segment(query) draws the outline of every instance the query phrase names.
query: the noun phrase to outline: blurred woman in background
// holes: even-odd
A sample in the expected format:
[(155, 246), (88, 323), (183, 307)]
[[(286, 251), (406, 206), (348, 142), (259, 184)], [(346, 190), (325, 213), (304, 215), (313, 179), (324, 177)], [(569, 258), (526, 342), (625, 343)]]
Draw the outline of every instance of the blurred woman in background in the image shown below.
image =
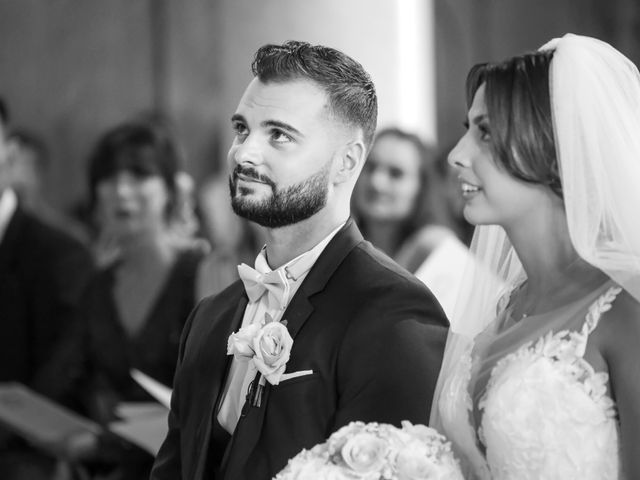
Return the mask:
[(435, 248), (445, 239), (455, 237), (443, 187), (443, 181), (435, 170), (435, 154), (414, 134), (395, 128), (381, 130), (377, 135), (354, 192), (352, 211), (365, 238), (390, 256), (409, 271), (415, 272)]
[[(183, 325), (195, 302), (195, 279), (198, 266), (204, 254), (203, 250), (176, 238), (175, 221), (178, 210), (178, 189), (179, 161), (175, 145), (166, 130), (142, 121), (120, 125), (106, 133), (99, 141), (89, 162), (89, 180), (91, 204), (96, 215), (102, 241), (102, 269), (92, 282), (85, 296), (79, 326), (72, 339), (74, 345), (66, 349), (65, 374), (73, 385), (74, 403), (86, 415), (102, 424), (106, 424), (116, 419), (116, 408), (121, 402), (150, 401), (151, 397), (131, 379), (130, 370), (134, 367), (166, 385), (171, 385), (178, 352), (178, 343)], [(111, 449), (100, 444), (98, 459), (107, 470), (117, 465), (115, 479), (147, 478), (152, 462), (152, 455), (136, 450)], [(112, 457), (106, 461), (104, 451)]]

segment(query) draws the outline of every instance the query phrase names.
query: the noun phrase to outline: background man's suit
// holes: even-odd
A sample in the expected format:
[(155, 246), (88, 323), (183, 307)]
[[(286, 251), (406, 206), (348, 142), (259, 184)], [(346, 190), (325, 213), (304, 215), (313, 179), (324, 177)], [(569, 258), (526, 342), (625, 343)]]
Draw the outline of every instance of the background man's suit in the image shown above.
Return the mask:
[[(18, 206), (11, 217), (0, 243), (0, 382), (20, 382), (49, 396), (56, 397), (65, 380), (49, 371), (51, 359), (60, 339), (66, 335), (76, 318), (80, 297), (94, 269), (89, 251), (78, 241), (23, 210)], [(53, 459), (31, 448), (20, 439), (0, 429), (0, 479), (30, 479), (49, 478), (53, 470)]]
[(261, 406), (257, 408), (246, 403), (232, 439), (220, 426), (216, 418), (231, 358), (226, 355), (227, 337), (239, 328), (248, 300), (239, 280), (217, 296), (203, 300), (190, 316), (183, 333), (169, 421), (170, 431), (157, 457), (151, 478), (157, 480), (180, 479), (268, 479), (284, 467), (287, 461), (301, 450), (322, 442), (339, 427), (356, 420), (399, 424), (402, 419), (426, 425), (446, 339), (448, 322), (436, 300), (420, 282), (366, 242), (351, 219), (326, 247), (291, 301), (283, 316), (294, 342), (286, 373), (313, 369), (313, 374), (284, 381), (276, 386), (266, 385)]
[(42, 368), (46, 367), (56, 343), (63, 336), (74, 320), (80, 297), (94, 269), (89, 251), (78, 241), (23, 210), (18, 206), (9, 223), (0, 244), (0, 381), (18, 381), (48, 393), (56, 388), (54, 379), (42, 378)]

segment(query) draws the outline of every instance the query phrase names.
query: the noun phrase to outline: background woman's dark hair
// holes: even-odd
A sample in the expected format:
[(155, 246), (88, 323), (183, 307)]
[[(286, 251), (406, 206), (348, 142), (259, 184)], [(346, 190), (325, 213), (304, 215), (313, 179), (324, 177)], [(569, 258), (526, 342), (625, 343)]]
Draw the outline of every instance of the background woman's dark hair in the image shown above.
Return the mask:
[(170, 196), (167, 212), (168, 217), (175, 206), (176, 188), (176, 175), (180, 167), (180, 160), (176, 146), (170, 134), (169, 129), (156, 122), (138, 120), (118, 125), (104, 134), (99, 140), (89, 160), (89, 180), (90, 210), (94, 212), (97, 201), (97, 186), (100, 182), (113, 176), (120, 171), (126, 170), (141, 177), (153, 175), (159, 175), (167, 186)]
[(554, 51), (537, 51), (514, 57), (502, 62), (479, 64), (471, 69), (467, 78), (467, 102), (469, 107), (480, 85), (485, 84), (485, 99), (490, 125), (491, 141), (498, 164), (514, 177), (526, 182), (545, 185), (562, 198), (562, 189), (555, 147), (549, 89), (549, 70)]
[[(427, 146), (417, 135), (398, 128), (393, 127), (383, 129), (378, 132), (373, 143), (373, 147), (380, 140), (384, 138), (395, 138), (409, 143), (415, 148), (419, 155), (420, 162), (419, 169), (419, 188), (411, 212), (402, 222), (400, 236), (402, 242), (426, 225), (437, 224), (445, 226), (449, 226), (448, 214), (442, 189), (444, 185), (444, 180), (440, 175), (436, 167), (437, 152), (435, 148)], [(362, 230), (366, 232), (366, 219), (362, 218), (357, 218)], [(358, 217), (358, 209), (354, 204), (353, 211), (354, 216)]]

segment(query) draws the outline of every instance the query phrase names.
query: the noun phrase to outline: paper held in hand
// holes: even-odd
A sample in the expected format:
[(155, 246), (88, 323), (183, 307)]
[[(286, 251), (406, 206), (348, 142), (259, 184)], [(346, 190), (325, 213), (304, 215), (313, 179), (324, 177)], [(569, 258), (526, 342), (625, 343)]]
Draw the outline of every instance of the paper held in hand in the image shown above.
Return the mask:
[(57, 404), (19, 383), (10, 382), (0, 384), (0, 422), (4, 428), (22, 437), (35, 446), (61, 459), (67, 456), (66, 448), (67, 444), (66, 440), (72, 437), (84, 434), (98, 435), (102, 430), (99, 425)]
[(123, 403), (118, 406), (117, 413), (124, 420), (111, 423), (109, 429), (149, 452), (155, 457), (168, 432), (167, 416), (172, 392), (171, 389), (149, 376), (136, 369), (132, 369), (130, 373), (133, 379), (160, 403)]
[[(94, 436), (99, 435), (105, 431), (100, 425), (75, 413), (19, 383), (0, 383), (0, 425), (3, 429), (23, 438), (36, 447), (58, 458), (67, 458), (68, 439), (88, 434)], [(168, 432), (167, 417), (171, 394), (171, 389), (139, 371), (135, 370), (130, 373), (136, 381), (160, 403), (127, 403), (119, 405), (117, 413), (122, 420), (111, 423), (108, 428), (112, 432), (122, 437), (155, 455)]]
[(166, 407), (155, 402), (146, 402), (142, 403), (137, 402), (133, 403), (122, 403), (117, 406), (117, 414), (123, 420), (110, 423), (108, 428), (115, 433), (147, 451), (152, 455), (156, 455), (166, 436), (168, 431), (168, 425), (167, 421), (168, 411)]
[(133, 379), (153, 397), (161, 404), (170, 409), (170, 403), (172, 390), (156, 380), (136, 369), (131, 369), (130, 373)]

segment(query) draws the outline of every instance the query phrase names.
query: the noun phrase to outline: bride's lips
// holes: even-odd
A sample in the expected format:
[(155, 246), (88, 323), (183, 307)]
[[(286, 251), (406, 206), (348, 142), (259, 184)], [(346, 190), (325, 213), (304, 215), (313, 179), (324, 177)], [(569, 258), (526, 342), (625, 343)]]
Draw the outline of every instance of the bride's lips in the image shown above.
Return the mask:
[(464, 179), (460, 178), (459, 181), (462, 195), (466, 200), (473, 197), (482, 191), (481, 187)]

